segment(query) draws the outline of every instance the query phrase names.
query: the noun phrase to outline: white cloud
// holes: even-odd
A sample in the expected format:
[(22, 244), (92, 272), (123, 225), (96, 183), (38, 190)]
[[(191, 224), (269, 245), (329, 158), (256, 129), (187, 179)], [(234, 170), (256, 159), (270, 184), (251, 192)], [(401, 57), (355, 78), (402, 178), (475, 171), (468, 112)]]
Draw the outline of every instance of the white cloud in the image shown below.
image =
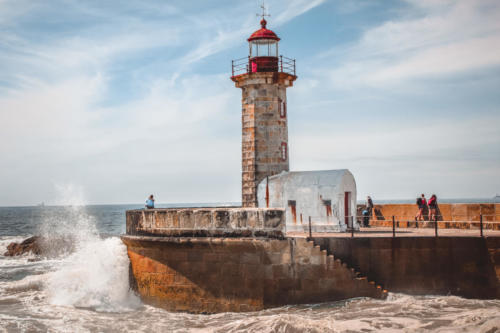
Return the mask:
[[(326, 156), (330, 156), (330, 162), (341, 159), (346, 161), (360, 159), (369, 161), (383, 159), (438, 158), (442, 156), (450, 157), (448, 152), (454, 152), (458, 150), (471, 151), (480, 147), (484, 147), (500, 142), (500, 133), (497, 127), (500, 122), (500, 116), (477, 116), (473, 118), (440, 120), (429, 122), (424, 119), (417, 123), (412, 123), (396, 121), (384, 124), (377, 124), (376, 128), (369, 124), (359, 123), (355, 129), (347, 128), (337, 128), (333, 134), (331, 128), (319, 127), (315, 133), (308, 132), (294, 138), (297, 154), (301, 156), (300, 160), (312, 164)], [(461, 140), (464, 135), (468, 136), (468, 140)], [(319, 147), (312, 151), (307, 147)]]
[[(72, 15), (82, 19), (80, 27), (71, 25), (64, 34), (33, 32), (27, 35), (22, 23), (42, 9), (53, 15), (61, 14), (48, 3), (34, 5), (24, 2), (0, 0), (1, 49), (0, 56), (0, 124), (0, 156), (0, 189), (0, 204), (50, 202), (53, 184), (80, 183), (90, 202), (132, 202), (153, 191), (162, 202), (240, 200), (240, 93), (227, 78), (228, 74), (191, 74), (190, 70), (206, 58), (243, 43), (248, 34), (259, 27), (254, 4), (243, 2), (222, 10), (214, 8), (202, 13), (194, 13), (187, 9), (148, 3), (124, 4), (118, 11), (103, 3), (94, 6), (80, 1), (65, 1)], [(461, 72), (498, 65), (498, 7), (494, 1), (471, 2), (470, 1), (410, 1), (426, 15), (418, 17), (411, 16), (387, 22), (367, 31), (355, 45), (334, 55), (341, 56), (342, 66), (332, 69), (324, 59), (317, 63), (324, 73), (301, 78), (291, 94), (320, 113), (310, 117), (314, 129), (307, 133), (290, 133), (292, 165), (300, 169), (350, 167), (359, 177), (360, 190), (383, 187), (382, 180), (390, 171), (397, 175), (392, 183), (404, 181), (402, 170), (414, 171), (412, 154), (423, 160), (428, 175), (433, 173), (430, 160), (440, 164), (439, 170), (453, 166), (451, 161), (461, 154), (500, 141), (497, 131), (498, 118), (428, 124), (399, 124), (355, 128), (357, 118), (346, 124), (354, 129), (331, 134), (331, 129), (322, 129), (321, 112), (326, 112), (331, 98), (316, 98), (316, 92), (323, 89), (368, 86), (393, 86), (410, 79)], [(272, 1), (270, 27), (274, 29), (326, 2), (322, 0)], [(490, 174), (498, 169), (497, 164), (483, 166), (473, 172)], [(120, 91), (123, 77), (133, 83), (130, 97), (127, 91)], [(163, 63), (149, 72), (143, 71), (150, 61)], [(461, 168), (470, 168), (478, 163), (464, 160), (457, 164)], [(471, 141), (459, 140), (460, 133), (471, 133)], [(389, 170), (393, 163), (406, 164), (405, 168)], [(369, 166), (379, 171), (381, 176), (369, 179), (374, 172)], [(366, 90), (353, 90), (366, 97)], [(118, 94), (109, 102), (110, 92)], [(291, 115), (297, 105), (290, 105)], [(425, 144), (418, 145), (423, 135)], [(489, 150), (479, 150), (483, 156)]]
[(320, 127), (313, 132), (301, 133), (291, 138), (290, 146), (293, 170), (349, 168), (356, 176), (358, 187), (358, 199), (370, 194), (379, 199), (411, 198), (420, 192), (436, 192), (439, 196), (449, 198), (486, 197), (493, 196), (500, 186), (499, 178), (491, 176), (500, 173), (500, 133), (497, 128), (500, 123), (500, 116), (496, 115), (459, 119), (452, 119), (429, 122), (423, 120), (418, 123), (399, 121), (384, 124), (358, 123), (356, 128), (343, 129)]
[(21, 151), (25, 153), (34, 149), (37, 145), (46, 140), (58, 140), (62, 138), (71, 139), (80, 133), (76, 129), (86, 126), (93, 116), (87, 112), (93, 103), (100, 95), (104, 87), (104, 79), (99, 75), (92, 77), (78, 77), (52, 85), (39, 83), (29, 90), (17, 91), (7, 95), (0, 97), (0, 121), (2, 128), (0, 135), (0, 152), (14, 154)]
[[(217, 201), (238, 200), (239, 187), (226, 182), (239, 182), (239, 141), (227, 140), (227, 134), (219, 135), (220, 131), (227, 132), (227, 128), (239, 128), (240, 117), (233, 106), (239, 102), (239, 98), (235, 99), (226, 76), (195, 76), (185, 77), (175, 82), (160, 80), (154, 81), (144, 97), (125, 106), (97, 107), (94, 102), (101, 98), (108, 82), (100, 76), (76, 79), (56, 85), (40, 86), (0, 98), (0, 123), (4, 124), (0, 136), (0, 155), (9, 157), (0, 162), (0, 184), (2, 188), (15, 188), (19, 186), (19, 177), (35, 186), (50, 186), (54, 183), (78, 183), (84, 186), (90, 202), (130, 202), (134, 196), (153, 190), (165, 201), (204, 201), (207, 196)], [(10, 202), (26, 200), (19, 189), (9, 193), (3, 193), (0, 200)], [(39, 196), (30, 202), (44, 201), (49, 204), (54, 203), (49, 196), (51, 191), (34, 190), (31, 194)], [(215, 193), (207, 193), (205, 189), (216, 188), (218, 184), (227, 184)], [(116, 194), (116, 187), (123, 187), (127, 181), (132, 184)]]
[(327, 0), (287, 0), (284, 4), (284, 8), (280, 6), (274, 11), (279, 14), (273, 22), (277, 24), (282, 24), (287, 22), (298, 16), (302, 15), (310, 10), (323, 4)]
[[(419, 6), (424, 12), (423, 16), (416, 18), (412, 16), (397, 20), (392, 20), (366, 31), (358, 43), (348, 48), (342, 55), (343, 63), (328, 72), (335, 87), (355, 87), (361, 85), (376, 87), (394, 87), (406, 81), (417, 78), (433, 78), (438, 76), (463, 73), (481, 68), (486, 68), (500, 65), (500, 6), (497, 1), (487, 0), (482, 2), (474, 1), (411, 1), (412, 5)], [(336, 49), (323, 55), (325, 57), (340, 54)]]
[[(204, 28), (209, 32), (204, 40), (195, 48), (182, 59), (182, 64), (187, 65), (201, 60), (207, 57), (232, 47), (248, 37), (250, 32), (259, 29), (258, 22), (253, 15), (246, 15), (244, 20), (240, 20), (241, 15), (232, 18), (239, 21), (239, 28), (231, 30), (228, 26), (217, 20), (209, 20), (210, 24)], [(269, 21), (268, 28), (275, 29), (280, 26), (309, 11), (310, 10), (323, 4), (326, 0), (288, 0), (284, 1), (275, 2), (270, 9), (266, 7), (267, 11), (271, 10), (273, 12), (279, 13), (276, 18), (272, 17), (267, 19)]]
[(407, 79), (427, 77), (429, 78), (438, 77), (442, 75), (459, 73), (469, 71), (500, 65), (500, 35), (483, 38), (476, 38), (442, 46), (438, 46), (423, 50), (408, 58), (390, 66), (375, 71), (368, 77), (368, 81), (374, 84), (386, 82), (397, 82)]

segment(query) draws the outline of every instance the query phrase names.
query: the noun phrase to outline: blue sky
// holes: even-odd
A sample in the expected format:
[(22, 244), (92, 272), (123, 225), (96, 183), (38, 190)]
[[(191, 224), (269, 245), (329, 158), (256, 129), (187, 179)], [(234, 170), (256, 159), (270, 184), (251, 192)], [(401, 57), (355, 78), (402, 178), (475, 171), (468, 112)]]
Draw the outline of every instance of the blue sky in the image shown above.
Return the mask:
[[(247, 56), (247, 38), (258, 26), (259, 1), (90, 1), (60, 0), (46, 1), (0, 0), (0, 205), (24, 205), (65, 201), (69, 197), (83, 197), (87, 203), (140, 203), (151, 192), (162, 202), (215, 202), (240, 200), (241, 91), (230, 81), (231, 59)], [(359, 199), (369, 194), (376, 199), (405, 199), (431, 192), (446, 198), (491, 197), (500, 192), (500, 2), (493, 0), (472, 1), (434, 0), (344, 0), (268, 0), (268, 26), (281, 37), (280, 54), (297, 59), (298, 81), (288, 91), (290, 161), (292, 170), (349, 168), (356, 177)]]

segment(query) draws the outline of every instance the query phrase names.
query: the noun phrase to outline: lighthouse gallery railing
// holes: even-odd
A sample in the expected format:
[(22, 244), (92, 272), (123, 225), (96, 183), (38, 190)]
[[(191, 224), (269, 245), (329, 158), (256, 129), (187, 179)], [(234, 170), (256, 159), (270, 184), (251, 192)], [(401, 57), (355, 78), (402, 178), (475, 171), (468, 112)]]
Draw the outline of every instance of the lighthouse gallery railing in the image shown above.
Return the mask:
[[(276, 69), (275, 64), (269, 66), (269, 68), (264, 67), (261, 65), (258, 71), (261, 72), (280, 72), (285, 73), (296, 76), (296, 60), (281, 55), (278, 58), (278, 65)], [(252, 70), (251, 60), (249, 56), (233, 60), (232, 61), (232, 77), (244, 74), (255, 72), (255, 70)]]

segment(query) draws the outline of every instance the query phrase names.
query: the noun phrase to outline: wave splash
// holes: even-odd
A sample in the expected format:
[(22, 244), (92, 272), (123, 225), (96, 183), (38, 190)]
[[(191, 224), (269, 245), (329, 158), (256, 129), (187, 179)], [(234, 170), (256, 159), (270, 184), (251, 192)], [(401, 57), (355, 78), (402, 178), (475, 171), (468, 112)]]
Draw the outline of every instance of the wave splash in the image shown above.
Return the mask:
[[(86, 213), (81, 195), (73, 196), (69, 191), (63, 191), (64, 195), (70, 205), (65, 207), (62, 214), (48, 213), (39, 229), (46, 247), (52, 247), (49, 252), (57, 253), (60, 260), (59, 266), (45, 277), (44, 286), (49, 302), (53, 305), (92, 309), (101, 312), (122, 312), (135, 310), (142, 305), (139, 299), (129, 288), (129, 261), (125, 246), (118, 237), (100, 238), (94, 219)], [(72, 246), (67, 246), (68, 242)]]
[(49, 275), (46, 284), (47, 295), (50, 303), (54, 305), (65, 306), (72, 306), (80, 308), (88, 308), (102, 312), (122, 312), (135, 310), (141, 306), (140, 300), (129, 288), (129, 260), (126, 253), (126, 248), (119, 238), (114, 237), (105, 239), (96, 238), (87, 240), (78, 246), (76, 251), (64, 260), (61, 268)]

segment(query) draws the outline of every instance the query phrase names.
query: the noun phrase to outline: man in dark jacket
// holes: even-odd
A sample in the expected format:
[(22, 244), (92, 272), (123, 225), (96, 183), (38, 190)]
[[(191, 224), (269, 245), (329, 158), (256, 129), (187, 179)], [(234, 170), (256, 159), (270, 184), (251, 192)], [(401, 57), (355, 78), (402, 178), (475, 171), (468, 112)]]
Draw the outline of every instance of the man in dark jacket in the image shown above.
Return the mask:
[(368, 212), (370, 219), (372, 215), (373, 206), (374, 208), (373, 202), (370, 196), (367, 196), (366, 205), (366, 209)]

